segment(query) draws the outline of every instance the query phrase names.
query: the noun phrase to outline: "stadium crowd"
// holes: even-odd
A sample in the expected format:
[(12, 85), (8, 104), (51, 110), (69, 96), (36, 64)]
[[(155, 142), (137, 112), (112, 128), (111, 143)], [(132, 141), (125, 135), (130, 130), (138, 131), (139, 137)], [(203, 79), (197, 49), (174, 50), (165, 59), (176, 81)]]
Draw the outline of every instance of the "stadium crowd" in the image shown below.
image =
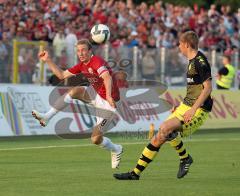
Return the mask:
[[(141, 48), (157, 48), (161, 46), (168, 48), (176, 48), (178, 41), (178, 33), (186, 30), (191, 29), (197, 32), (200, 38), (199, 47), (204, 51), (214, 48), (222, 52), (230, 53), (236, 48), (240, 48), (240, 8), (234, 13), (229, 6), (221, 6), (218, 10), (216, 5), (212, 5), (208, 10), (201, 8), (196, 5), (190, 7), (176, 6), (172, 4), (164, 3), (157, 1), (153, 5), (148, 5), (144, 2), (139, 5), (135, 5), (131, 0), (124, 1), (104, 0), (56, 0), (52, 1), (44, 0), (10, 0), (0, 4), (0, 66), (8, 62), (11, 55), (12, 39), (15, 38), (21, 41), (34, 40), (44, 40), (53, 44), (54, 48), (55, 57), (60, 59), (65, 52), (69, 58), (74, 52), (73, 46), (79, 38), (88, 38), (91, 27), (97, 23), (103, 23), (108, 25), (112, 32), (110, 41), (114, 49), (123, 46), (130, 48), (137, 45)], [(74, 64), (72, 57), (67, 60), (69, 65)]]

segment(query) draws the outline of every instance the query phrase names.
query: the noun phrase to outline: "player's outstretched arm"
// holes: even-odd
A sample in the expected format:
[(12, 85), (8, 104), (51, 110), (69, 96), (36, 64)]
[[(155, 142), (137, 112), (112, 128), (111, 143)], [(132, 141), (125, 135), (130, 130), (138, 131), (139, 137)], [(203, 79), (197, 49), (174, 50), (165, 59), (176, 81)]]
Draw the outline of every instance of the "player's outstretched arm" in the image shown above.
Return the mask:
[(110, 72), (103, 72), (105, 73), (101, 74), (101, 76), (103, 79), (106, 91), (106, 99), (112, 107), (116, 108), (116, 105), (114, 100), (113, 99), (111, 94), (112, 90), (112, 78), (110, 74), (108, 73)]
[(46, 50), (39, 52), (38, 56), (41, 61), (42, 59), (42, 61), (47, 63), (52, 72), (61, 80), (62, 80), (71, 76), (73, 76), (73, 74), (66, 70), (66, 71), (63, 70), (58, 67), (52, 60), (49, 54)]

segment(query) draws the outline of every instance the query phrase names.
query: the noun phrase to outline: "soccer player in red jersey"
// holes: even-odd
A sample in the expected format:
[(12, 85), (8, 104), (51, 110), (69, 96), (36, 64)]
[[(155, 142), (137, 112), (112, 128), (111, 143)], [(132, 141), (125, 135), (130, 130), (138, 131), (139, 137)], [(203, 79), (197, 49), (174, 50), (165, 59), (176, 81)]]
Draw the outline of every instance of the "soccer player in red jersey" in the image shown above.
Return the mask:
[(76, 48), (77, 48), (77, 55), (80, 61), (78, 64), (64, 71), (57, 66), (52, 60), (49, 55), (48, 51), (43, 51), (39, 53), (39, 59), (48, 64), (52, 72), (61, 80), (74, 76), (81, 73), (89, 80), (90, 86), (78, 86), (74, 88), (64, 95), (63, 96), (64, 101), (56, 101), (55, 107), (52, 107), (47, 113), (43, 114), (35, 110), (32, 111), (32, 115), (38, 120), (42, 126), (46, 126), (48, 122), (57, 112), (66, 107), (66, 103), (71, 102), (72, 99), (77, 99), (82, 101), (93, 105), (97, 108), (100, 108), (100, 111), (96, 110), (97, 121), (97, 125), (93, 129), (91, 139), (93, 143), (111, 151), (112, 163), (112, 168), (118, 168), (123, 150), (121, 145), (115, 144), (108, 138), (103, 136), (103, 132), (107, 130), (109, 125), (112, 121), (114, 116), (113, 113), (117, 109), (120, 97), (119, 94), (119, 89), (115, 81), (112, 77), (112, 71), (106, 62), (101, 57), (93, 55), (92, 50), (92, 46), (88, 39), (83, 39), (78, 41)]

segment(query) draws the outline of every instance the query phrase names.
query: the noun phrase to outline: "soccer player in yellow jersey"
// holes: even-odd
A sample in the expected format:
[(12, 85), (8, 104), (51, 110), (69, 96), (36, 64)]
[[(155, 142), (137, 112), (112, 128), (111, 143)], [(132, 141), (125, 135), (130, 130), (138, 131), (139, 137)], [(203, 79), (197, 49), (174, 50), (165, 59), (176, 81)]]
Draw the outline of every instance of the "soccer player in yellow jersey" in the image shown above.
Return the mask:
[(179, 172), (178, 170), (177, 178), (182, 178), (188, 173), (190, 165), (193, 163), (193, 159), (187, 151), (181, 138), (189, 135), (196, 131), (204, 122), (207, 118), (210, 111), (211, 111), (213, 102), (211, 97), (212, 85), (211, 68), (204, 54), (198, 51), (198, 37), (196, 33), (192, 31), (187, 31), (180, 35), (179, 42), (179, 48), (181, 52), (189, 61), (187, 75), (187, 92), (183, 101), (170, 115), (165, 122), (161, 123), (158, 133), (153, 137), (151, 141), (144, 149), (141, 156), (138, 161), (136, 167), (131, 172), (114, 174), (114, 177), (119, 180), (139, 180), (140, 175), (157, 154), (161, 146), (168, 140), (170, 144), (177, 152), (180, 159)]

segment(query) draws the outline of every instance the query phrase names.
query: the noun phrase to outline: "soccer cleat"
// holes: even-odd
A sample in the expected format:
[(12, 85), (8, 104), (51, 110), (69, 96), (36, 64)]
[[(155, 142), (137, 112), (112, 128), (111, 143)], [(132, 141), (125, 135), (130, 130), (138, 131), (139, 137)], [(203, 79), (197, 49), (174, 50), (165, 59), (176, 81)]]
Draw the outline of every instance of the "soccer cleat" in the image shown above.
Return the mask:
[(113, 173), (114, 178), (118, 179), (119, 180), (139, 180), (140, 177), (132, 171), (133, 172), (122, 173), (116, 174), (118, 173), (114, 174)]
[(39, 121), (40, 125), (44, 127), (47, 125), (48, 121), (48, 119), (44, 118), (44, 115), (35, 110), (32, 110), (32, 116)]
[(121, 159), (121, 156), (123, 152), (123, 148), (120, 144), (119, 146), (119, 150), (117, 152), (113, 152), (112, 150), (111, 154), (112, 164), (112, 168), (115, 169), (119, 167)]
[(188, 154), (188, 158), (180, 160), (179, 169), (177, 176), (177, 178), (182, 178), (188, 173), (190, 165), (193, 163), (193, 160), (191, 156), (189, 155)]

